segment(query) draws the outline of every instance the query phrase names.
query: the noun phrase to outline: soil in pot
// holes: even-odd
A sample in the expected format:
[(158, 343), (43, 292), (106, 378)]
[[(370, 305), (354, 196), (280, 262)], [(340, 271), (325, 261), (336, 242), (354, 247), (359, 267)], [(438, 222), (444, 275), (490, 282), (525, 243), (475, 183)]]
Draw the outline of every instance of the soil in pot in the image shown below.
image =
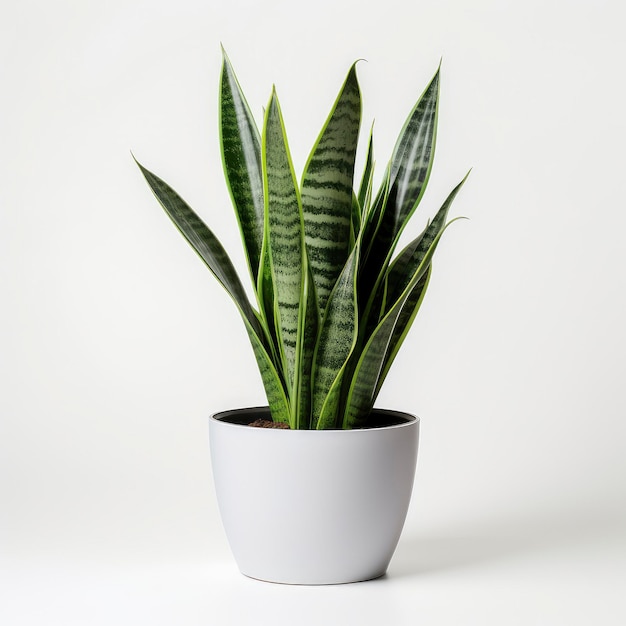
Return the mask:
[(262, 428), (285, 429), (290, 429), (290, 426), (288, 424), (280, 422), (274, 422), (270, 420), (264, 419), (257, 419), (247, 425), (254, 427)]

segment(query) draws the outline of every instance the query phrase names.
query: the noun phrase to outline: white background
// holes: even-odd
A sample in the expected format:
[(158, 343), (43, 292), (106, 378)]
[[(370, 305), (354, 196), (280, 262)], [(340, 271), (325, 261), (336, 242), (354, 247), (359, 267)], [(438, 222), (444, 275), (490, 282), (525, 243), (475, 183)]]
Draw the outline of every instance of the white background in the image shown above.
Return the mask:
[[(626, 578), (625, 260), (624, 151), (625, 137), (624, 12), (618, 0), (514, 2), (443, 0), (437, 2), (320, 0), (308, 6), (286, 1), (110, 0), (106, 2), (26, 0), (0, 8), (1, 83), (0, 88), (0, 287), (0, 621), (7, 626), (265, 624), (624, 624), (626, 608), (617, 596)], [(237, 227), (222, 176), (216, 123), (221, 41), (225, 45), (254, 111), (260, 113), (276, 83), (298, 173), (350, 65), (357, 57), (364, 100), (364, 136), (374, 116), (377, 161), (381, 172), (405, 117), (443, 57), (439, 141), (431, 183), (410, 237), (467, 170), (474, 168), (451, 213), (471, 217), (449, 230), (439, 251), (427, 300), (381, 394), (379, 405), (418, 413), (422, 419), (422, 438), (413, 503), (398, 550), (386, 578), (365, 584), (326, 588), (283, 587), (247, 580), (236, 571), (219, 521), (209, 466), (206, 423), (209, 412), (265, 402), (254, 359), (233, 305), (160, 210), (130, 156), (130, 151), (179, 190), (214, 229), (245, 274)]]

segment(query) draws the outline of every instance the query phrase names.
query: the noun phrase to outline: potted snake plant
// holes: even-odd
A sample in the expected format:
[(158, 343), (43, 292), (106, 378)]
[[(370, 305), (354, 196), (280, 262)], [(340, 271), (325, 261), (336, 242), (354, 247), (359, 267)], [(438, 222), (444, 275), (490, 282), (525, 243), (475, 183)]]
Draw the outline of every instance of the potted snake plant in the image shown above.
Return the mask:
[(448, 209), (467, 176), (455, 187), (421, 233), (398, 253), (398, 241), (424, 194), (432, 167), (436, 135), (440, 76), (438, 69), (404, 123), (379, 187), (374, 189), (373, 139), (370, 132), (363, 173), (355, 179), (355, 163), (361, 119), (361, 95), (354, 63), (344, 82), (298, 180), (293, 167), (277, 93), (273, 89), (259, 130), (231, 65), (224, 52), (220, 84), (220, 136), (223, 167), (241, 234), (256, 302), (251, 303), (228, 255), (212, 231), (169, 185), (138, 163), (143, 175), (164, 210), (230, 296), (242, 318), (256, 358), (269, 406), (226, 411), (212, 415), (209, 421), (210, 450), (218, 504), (229, 543), (242, 574), (267, 581), (307, 584), (343, 583), (374, 578), (385, 573), (402, 530), (412, 490), (417, 454), (419, 420), (411, 414), (373, 408), (375, 400), (424, 298), (432, 274), (432, 257), (448, 224)]

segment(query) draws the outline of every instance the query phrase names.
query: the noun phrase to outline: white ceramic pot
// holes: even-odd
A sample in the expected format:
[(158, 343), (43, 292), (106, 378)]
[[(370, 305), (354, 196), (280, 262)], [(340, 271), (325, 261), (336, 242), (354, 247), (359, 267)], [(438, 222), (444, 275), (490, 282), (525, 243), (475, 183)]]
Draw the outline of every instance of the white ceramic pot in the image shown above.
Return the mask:
[(368, 429), (311, 431), (256, 428), (245, 426), (256, 418), (269, 418), (269, 409), (263, 407), (222, 412), (211, 416), (209, 427), (211, 458), (218, 504), (226, 534), (239, 569), (246, 576), (272, 582), (299, 584), (330, 584), (362, 581), (382, 576), (386, 571), (400, 536), (408, 508), (414, 480), (419, 434), (419, 419), (408, 414), (383, 410), (372, 412), (383, 426)]

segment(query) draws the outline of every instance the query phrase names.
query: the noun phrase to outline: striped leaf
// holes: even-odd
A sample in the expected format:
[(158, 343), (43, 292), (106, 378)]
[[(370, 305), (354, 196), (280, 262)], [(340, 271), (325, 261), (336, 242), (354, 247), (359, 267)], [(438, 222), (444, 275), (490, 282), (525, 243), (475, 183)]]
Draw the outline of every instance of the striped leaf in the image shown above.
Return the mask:
[(201, 219), (171, 187), (136, 161), (151, 189), (162, 207), (178, 229), (188, 241), (233, 300), (259, 337), (265, 336), (262, 329), (245, 293), (243, 286), (227, 253), (217, 238)]
[(322, 412), (330, 390), (342, 372), (345, 364), (355, 345), (357, 336), (357, 304), (356, 283), (358, 256), (358, 245), (353, 250), (330, 295), (322, 323), (313, 361), (313, 428), (324, 428), (336, 421), (336, 404), (333, 410), (329, 404)]
[(277, 371), (271, 358), (262, 342), (248, 322), (244, 319), (248, 333), (254, 352), (264, 387), (273, 421), (290, 424), (290, 415), (289, 404), (285, 392), (284, 383)]
[(426, 272), (416, 285), (412, 290), (400, 312), (387, 348), (381, 372), (376, 385), (373, 401), (375, 401), (392, 364), (420, 308), (427, 290), (432, 272), (432, 262)]
[(350, 70), (331, 112), (311, 152), (305, 167), (302, 182), (302, 198), (307, 249), (312, 273), (314, 278), (320, 313), (324, 311), (328, 297), (350, 253), (350, 231), (351, 225), (354, 167), (361, 113), (361, 97), (354, 64)]
[(382, 183), (370, 208), (364, 215), (362, 225), (362, 238), (359, 283), (358, 287), (360, 307), (364, 312), (373, 288), (377, 284), (380, 268), (375, 267), (372, 261), (376, 237), (388, 195), (390, 179), (388, 165)]
[[(385, 171), (382, 183), (368, 210), (363, 212), (363, 222), (362, 227), (363, 231), (362, 260), (361, 264), (362, 268), (368, 267), (368, 270), (362, 270), (362, 272), (367, 278), (367, 284), (371, 287), (374, 283), (378, 275), (377, 271), (374, 272), (369, 269), (374, 267), (369, 257), (373, 257), (373, 253), (376, 243), (376, 239), (389, 195), (390, 185), (390, 166), (388, 165)], [(365, 290), (366, 284), (361, 284), (359, 288), (362, 292)]]
[(399, 237), (418, 205), (426, 188), (432, 166), (435, 147), (439, 88), (439, 69), (407, 118), (393, 152), (389, 165), (389, 191), (384, 205), (376, 223), (376, 228), (369, 237), (370, 243), (364, 268), (364, 272), (371, 280), (369, 287), (363, 285), (369, 296), (378, 290), (380, 280), (389, 263)]
[(417, 207), (426, 188), (432, 167), (435, 148), (439, 89), (439, 69), (411, 112), (402, 130), (391, 159), (389, 200), (386, 205), (379, 235), (383, 243), (390, 246), (398, 238), (409, 219)]
[(414, 288), (426, 273), (441, 237), (450, 222), (436, 237), (420, 265), (413, 274), (410, 281), (400, 297), (378, 325), (364, 347), (352, 377), (348, 393), (343, 428), (353, 428), (362, 425), (372, 408), (379, 387), (378, 382), (382, 374), (386, 356), (395, 327), (404, 306)]
[(220, 131), (222, 160), (227, 183), (235, 209), (253, 282), (257, 281), (262, 248), (264, 225), (264, 211), (261, 142), (261, 138), (253, 117), (226, 53), (223, 50), (223, 61), (221, 77), (220, 106)]
[[(414, 272), (420, 265), (435, 239), (444, 228), (450, 206), (469, 175), (469, 171), (462, 180), (451, 192), (434, 218), (417, 238), (407, 245), (390, 266), (387, 277), (385, 281), (383, 313), (388, 312), (400, 297), (410, 281)], [(406, 301), (396, 322), (386, 353), (381, 374), (378, 381), (374, 401), (398, 352), (416, 316), (425, 295), (432, 271), (431, 264), (426, 273), (413, 289)]]
[(400, 296), (411, 279), (415, 270), (421, 263), (433, 242), (445, 226), (449, 210), (454, 199), (469, 176), (469, 171), (461, 181), (450, 193), (433, 219), (422, 233), (405, 247), (391, 265), (387, 273), (386, 284), (387, 282), (385, 312), (389, 310)]
[(371, 197), (374, 167), (373, 154), (373, 125), (371, 126), (369, 138), (364, 170), (357, 197), (362, 211), (363, 216), (367, 214), (369, 207), (368, 197)]
[(297, 421), (308, 422), (309, 416), (300, 416), (298, 408), (301, 400), (306, 401), (308, 375), (302, 376), (307, 363), (312, 356), (313, 346), (309, 332), (315, 334), (317, 330), (317, 311), (313, 297), (313, 286), (308, 284), (309, 277), (300, 197), (289, 151), (281, 111), (274, 89), (266, 111), (263, 135), (263, 161), (266, 232), (274, 293), (276, 330), (283, 362), (283, 368), (289, 390), (289, 397), (292, 414), (292, 428)]
[(281, 363), (280, 352), (280, 347), (275, 324), (274, 307), (274, 291), (272, 282), (271, 265), (269, 255), (269, 245), (265, 237), (262, 249), (262, 254), (257, 283), (257, 297), (261, 311), (261, 315), (263, 322), (267, 328), (269, 337), (271, 354), (275, 363)]
[(302, 308), (300, 321), (298, 346), (299, 344), (301, 371), (298, 389), (297, 410), (294, 420), (295, 428), (311, 428), (312, 408), (312, 379), (313, 357), (317, 338), (319, 322), (313, 277), (308, 266), (305, 278), (304, 292), (306, 296), (306, 309)]
[(350, 231), (349, 251), (353, 249), (361, 229), (362, 213), (357, 196), (353, 192), (352, 197), (352, 207)]
[(173, 222), (234, 301), (242, 316), (251, 342), (262, 378), (273, 418), (278, 421), (288, 421), (289, 412), (283, 384), (265, 347), (267, 335), (250, 304), (234, 267), (222, 245), (212, 232), (199, 217), (169, 185), (137, 162), (140, 169), (158, 201)]

